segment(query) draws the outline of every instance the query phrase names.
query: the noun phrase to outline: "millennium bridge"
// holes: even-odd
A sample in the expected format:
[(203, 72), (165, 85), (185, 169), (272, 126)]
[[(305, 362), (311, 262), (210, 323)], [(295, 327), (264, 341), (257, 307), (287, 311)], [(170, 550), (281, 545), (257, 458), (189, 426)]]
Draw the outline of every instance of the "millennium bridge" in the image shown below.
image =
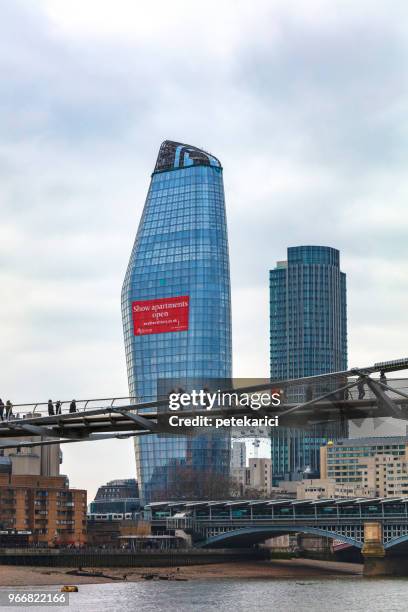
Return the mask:
[[(255, 412), (249, 406), (235, 405), (227, 406), (215, 405), (209, 413), (203, 407), (187, 406), (182, 408), (183, 417), (193, 417), (203, 413), (216, 417), (247, 416), (256, 417), (269, 416), (278, 417), (279, 425), (291, 427), (311, 427), (317, 424), (354, 419), (389, 417), (408, 420), (408, 379), (385, 377), (390, 373), (408, 369), (408, 358), (378, 363), (368, 367), (351, 369), (346, 371), (288, 380), (268, 380), (247, 386), (227, 387), (222, 393), (251, 394), (264, 392), (272, 394), (278, 390), (282, 400), (279, 406), (265, 406)], [(72, 400), (63, 400), (56, 415), (54, 404), (49, 414), (47, 402), (15, 403), (10, 414), (5, 409), (0, 424), (0, 449), (80, 442), (156, 434), (175, 435), (197, 433), (197, 428), (182, 429), (169, 427), (169, 418), (176, 413), (169, 408), (169, 397), (162, 397), (149, 402), (144, 398), (120, 397), (77, 400), (72, 411)]]
[(376, 498), (297, 500), (280, 499), (264, 500), (178, 501), (153, 502), (145, 507), (145, 516), (156, 530), (182, 530), (190, 534), (197, 546), (207, 548), (245, 547), (259, 544), (270, 538), (292, 533), (304, 533), (339, 540), (359, 549), (364, 557), (365, 575), (408, 574), (408, 498)]

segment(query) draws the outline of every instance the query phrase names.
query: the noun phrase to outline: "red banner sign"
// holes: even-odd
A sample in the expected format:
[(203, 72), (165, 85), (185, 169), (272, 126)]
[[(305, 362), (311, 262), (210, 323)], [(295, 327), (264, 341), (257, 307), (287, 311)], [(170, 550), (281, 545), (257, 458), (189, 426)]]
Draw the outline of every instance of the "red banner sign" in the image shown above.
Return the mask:
[(171, 332), (184, 331), (188, 331), (189, 315), (189, 296), (182, 296), (178, 297), (163, 298), (151, 300), (135, 301), (132, 304), (132, 310), (134, 329), (134, 335), (145, 335)]

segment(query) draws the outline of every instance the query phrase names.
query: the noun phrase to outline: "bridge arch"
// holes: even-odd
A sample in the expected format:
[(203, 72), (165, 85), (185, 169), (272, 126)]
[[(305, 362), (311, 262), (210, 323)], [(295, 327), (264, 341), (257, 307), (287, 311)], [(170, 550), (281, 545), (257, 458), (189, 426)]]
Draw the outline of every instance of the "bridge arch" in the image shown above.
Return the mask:
[(259, 543), (269, 538), (292, 533), (304, 533), (336, 539), (360, 549), (362, 548), (363, 543), (348, 536), (327, 529), (309, 526), (288, 526), (280, 525), (278, 526), (265, 526), (241, 528), (229, 531), (226, 531), (210, 537), (200, 546), (204, 548), (236, 546), (240, 544), (249, 545)]
[(385, 549), (389, 549), (399, 545), (408, 543), (408, 534), (405, 534), (398, 537), (393, 538), (384, 543), (384, 547)]

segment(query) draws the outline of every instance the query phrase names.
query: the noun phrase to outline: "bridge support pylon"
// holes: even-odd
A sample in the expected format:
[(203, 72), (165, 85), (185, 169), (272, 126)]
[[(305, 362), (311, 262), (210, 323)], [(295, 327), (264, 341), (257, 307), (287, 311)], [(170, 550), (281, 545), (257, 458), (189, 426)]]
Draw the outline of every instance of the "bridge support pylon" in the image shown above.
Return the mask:
[(384, 548), (381, 523), (375, 522), (369, 522), (364, 524), (364, 544), (362, 549), (362, 553), (364, 560), (364, 576), (368, 577), (389, 576), (408, 576), (408, 558), (407, 554), (396, 554)]
[(364, 559), (364, 576), (371, 577), (384, 575), (388, 575), (390, 573), (387, 561), (384, 548), (382, 534), (382, 525), (378, 522), (366, 522), (364, 525), (364, 544), (361, 551)]

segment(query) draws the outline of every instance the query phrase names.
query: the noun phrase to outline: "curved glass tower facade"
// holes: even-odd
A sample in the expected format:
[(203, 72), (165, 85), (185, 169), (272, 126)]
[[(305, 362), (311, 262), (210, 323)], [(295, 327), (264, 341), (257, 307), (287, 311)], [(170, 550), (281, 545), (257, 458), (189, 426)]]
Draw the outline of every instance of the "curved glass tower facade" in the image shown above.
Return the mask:
[[(160, 148), (122, 289), (122, 313), (130, 395), (143, 402), (157, 398), (157, 382), (163, 379), (177, 379), (184, 386), (190, 380), (227, 379), (231, 377), (231, 330), (229, 262), (222, 167), (215, 157), (195, 147), (166, 140)], [(151, 435), (135, 439), (136, 469), (142, 500), (148, 501), (181, 497), (206, 496), (205, 486), (216, 476), (229, 477), (230, 440), (227, 433), (210, 432), (196, 437)]]

